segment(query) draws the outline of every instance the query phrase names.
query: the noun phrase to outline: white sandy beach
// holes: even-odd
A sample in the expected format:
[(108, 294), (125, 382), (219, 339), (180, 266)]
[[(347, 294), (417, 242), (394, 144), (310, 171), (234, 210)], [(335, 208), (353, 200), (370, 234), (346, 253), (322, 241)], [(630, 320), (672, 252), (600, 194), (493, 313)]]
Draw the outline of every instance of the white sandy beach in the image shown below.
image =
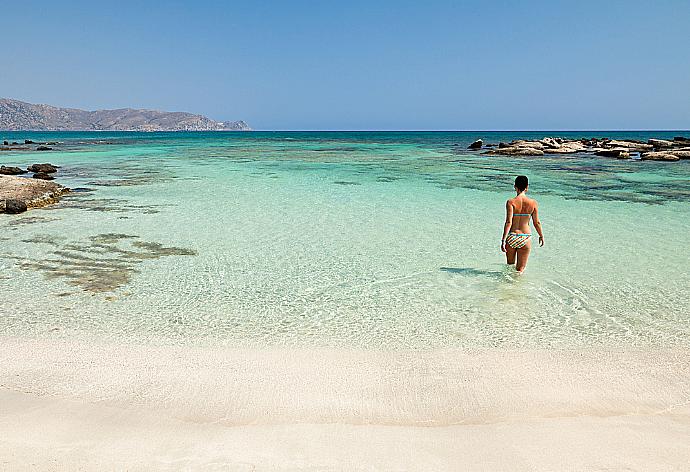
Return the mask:
[(553, 351), (511, 350), (391, 352), (300, 349), (250, 349), (163, 347), (3, 338), (0, 349), (0, 465), (3, 470), (562, 470), (688, 470), (690, 463), (690, 359), (686, 350)]

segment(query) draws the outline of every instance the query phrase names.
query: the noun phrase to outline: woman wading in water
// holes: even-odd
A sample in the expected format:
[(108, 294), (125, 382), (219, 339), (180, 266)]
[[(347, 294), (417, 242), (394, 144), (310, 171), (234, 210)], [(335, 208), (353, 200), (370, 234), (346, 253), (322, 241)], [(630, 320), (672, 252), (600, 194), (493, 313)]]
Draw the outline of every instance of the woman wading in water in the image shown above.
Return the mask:
[(516, 269), (521, 275), (526, 266), (531, 248), (530, 217), (532, 218), (536, 230), (539, 236), (539, 245), (544, 246), (544, 238), (538, 214), (538, 205), (536, 201), (527, 197), (528, 181), (527, 176), (517, 176), (514, 186), (517, 196), (506, 201), (506, 217), (501, 244), (501, 251), (505, 253), (508, 265), (516, 264)]

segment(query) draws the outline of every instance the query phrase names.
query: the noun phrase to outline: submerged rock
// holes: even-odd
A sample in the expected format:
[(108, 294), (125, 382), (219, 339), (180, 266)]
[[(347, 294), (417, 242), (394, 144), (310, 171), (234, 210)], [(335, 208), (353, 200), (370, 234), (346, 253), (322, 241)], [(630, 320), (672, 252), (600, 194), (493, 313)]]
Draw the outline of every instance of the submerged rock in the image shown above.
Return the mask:
[(31, 172), (49, 173), (53, 173), (57, 172), (57, 167), (51, 164), (47, 163), (43, 164), (34, 164), (28, 167), (27, 170)]
[(36, 149), (36, 151), (48, 151), (52, 150), (52, 148), (47, 146), (38, 146)]
[(34, 144), (34, 141), (26, 139), (24, 140), (24, 144)]
[(483, 140), (481, 139), (479, 139), (475, 141), (468, 146), (468, 149), (475, 150), (480, 150), (483, 144)]
[(3, 165), (1, 166), (0, 167), (0, 174), (5, 175), (18, 175), (26, 173), (26, 171), (18, 167), (11, 167), (13, 166), (7, 167)]

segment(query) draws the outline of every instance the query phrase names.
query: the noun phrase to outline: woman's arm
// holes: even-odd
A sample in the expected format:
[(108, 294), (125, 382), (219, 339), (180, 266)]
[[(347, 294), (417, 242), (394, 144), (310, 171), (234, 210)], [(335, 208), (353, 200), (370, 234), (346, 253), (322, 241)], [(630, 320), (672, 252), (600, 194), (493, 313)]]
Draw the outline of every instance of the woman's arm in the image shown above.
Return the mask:
[(540, 246), (544, 246), (544, 237), (541, 224), (538, 213), (538, 205), (535, 201), (535, 207), (532, 216), (535, 228), (539, 236), (539, 242)]
[(506, 217), (504, 225), (504, 228), (501, 240), (501, 251), (506, 253), (505, 245), (505, 241), (512, 225), (512, 222), (514, 210), (512, 206), (508, 200), (506, 203)]

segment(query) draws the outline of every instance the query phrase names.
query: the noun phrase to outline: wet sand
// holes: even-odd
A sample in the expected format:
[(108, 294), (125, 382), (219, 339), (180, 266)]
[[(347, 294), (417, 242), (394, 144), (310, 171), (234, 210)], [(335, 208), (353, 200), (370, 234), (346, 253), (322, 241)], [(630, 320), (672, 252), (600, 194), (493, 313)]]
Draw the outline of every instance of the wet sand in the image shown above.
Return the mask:
[(687, 350), (465, 350), (380, 352), (318, 349), (233, 349), (218, 347), (142, 346), (60, 340), (46, 341), (4, 337), (0, 346), (0, 462), (8, 470), (128, 469), (133, 470), (487, 470), (686, 470), (690, 464), (690, 354)]

